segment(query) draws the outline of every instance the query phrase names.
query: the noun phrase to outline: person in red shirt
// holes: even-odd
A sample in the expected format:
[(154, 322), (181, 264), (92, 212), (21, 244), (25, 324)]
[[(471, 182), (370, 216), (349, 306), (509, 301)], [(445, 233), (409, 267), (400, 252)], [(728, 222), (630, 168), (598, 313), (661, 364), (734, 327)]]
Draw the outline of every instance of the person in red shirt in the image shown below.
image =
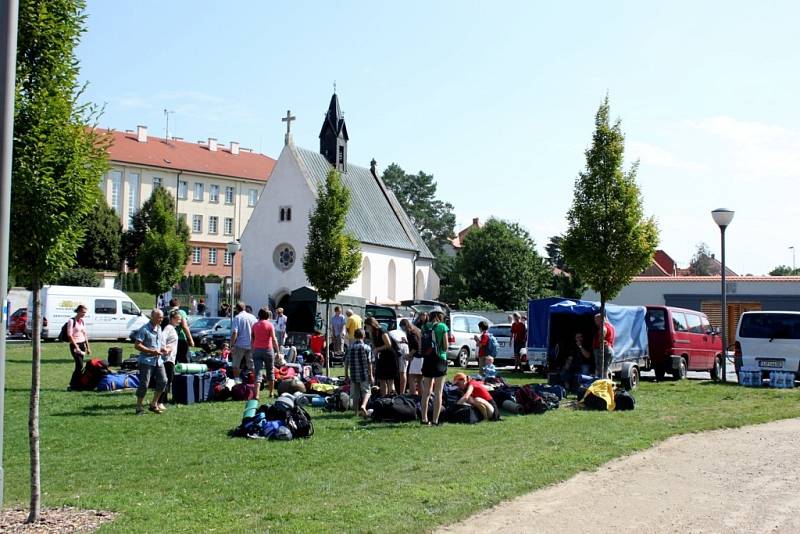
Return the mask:
[(324, 364), (325, 338), (320, 331), (316, 330), (309, 340), (309, 351), (313, 354)]
[(489, 338), (488, 330), (489, 328), (487, 321), (479, 321), (478, 326), (481, 334), (473, 336), (478, 349), (478, 355), (479, 369), (482, 371), (485, 366), (485, 360), (488, 352)]
[[(593, 349), (595, 361), (595, 373), (598, 378), (607, 378), (610, 365), (614, 355), (615, 330), (611, 323), (606, 319), (604, 323), (602, 317), (599, 313), (594, 316), (595, 325), (597, 329), (594, 336), (593, 343)], [(601, 337), (604, 326), (605, 332), (601, 345)]]
[(514, 354), (515, 366), (515, 370), (520, 369), (520, 356), (521, 350), (527, 345), (527, 330), (524, 322), (522, 322), (520, 314), (515, 312), (512, 317), (513, 321), (511, 327), (511, 335)]
[(479, 410), (485, 420), (489, 421), (494, 414), (495, 409), (492, 403), (492, 397), (482, 382), (470, 379), (463, 373), (456, 373), (453, 379), (454, 383), (463, 393), (462, 397), (459, 399), (458, 404), (468, 404)]

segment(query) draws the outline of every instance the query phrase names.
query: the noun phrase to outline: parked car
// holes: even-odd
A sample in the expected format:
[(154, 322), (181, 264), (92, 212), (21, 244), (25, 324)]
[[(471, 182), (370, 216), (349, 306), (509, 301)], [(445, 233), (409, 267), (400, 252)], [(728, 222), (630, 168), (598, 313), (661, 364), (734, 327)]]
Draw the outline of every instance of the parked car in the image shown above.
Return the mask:
[(10, 336), (25, 336), (25, 326), (27, 318), (27, 308), (20, 308), (10, 315), (8, 321), (8, 331)]
[(204, 338), (213, 336), (221, 327), (223, 322), (230, 319), (222, 317), (208, 317), (197, 316), (189, 318), (188, 322), (189, 324), (189, 329), (192, 336), (196, 343), (201, 342)]
[(221, 348), (223, 343), (229, 343), (231, 336), (231, 318), (222, 318), (220, 322), (214, 327), (214, 331), (211, 335), (211, 340), (217, 348)]
[(722, 340), (718, 332), (710, 326), (708, 318), (703, 312), (667, 306), (647, 306), (646, 322), (648, 333), (648, 341), (651, 364), (657, 379), (662, 380), (668, 371), (675, 379), (683, 379), (688, 371), (708, 371), (714, 381), (722, 378)]
[(513, 347), (511, 341), (511, 324), (507, 323), (491, 325), (488, 332), (496, 338), (498, 347), (497, 354), (495, 358), (495, 365), (514, 365), (514, 356)]
[[(41, 294), (42, 339), (53, 339), (57, 338), (64, 323), (75, 314), (74, 310), (80, 303), (88, 308), (84, 320), (90, 340), (122, 340), (127, 339), (149, 320), (139, 309), (130, 297), (120, 290), (97, 287), (53, 286), (42, 287)], [(26, 319), (25, 333), (30, 337), (32, 329), (30, 313)], [(33, 308), (30, 300), (28, 309)]]
[(477, 361), (477, 345), (473, 337), (480, 334), (478, 324), (481, 321), (486, 321), (491, 327), (492, 323), (486, 318), (479, 315), (456, 313), (450, 314), (451, 324), (450, 331), (452, 335), (450, 338), (447, 354), (448, 359), (453, 361), (457, 366), (466, 367), (472, 361)]
[(792, 311), (750, 311), (742, 314), (738, 325), (735, 344), (734, 361), (737, 374), (742, 367), (760, 369), (764, 378), (768, 377), (768, 372), (774, 370), (789, 371), (795, 373), (796, 379), (800, 379), (800, 312)]

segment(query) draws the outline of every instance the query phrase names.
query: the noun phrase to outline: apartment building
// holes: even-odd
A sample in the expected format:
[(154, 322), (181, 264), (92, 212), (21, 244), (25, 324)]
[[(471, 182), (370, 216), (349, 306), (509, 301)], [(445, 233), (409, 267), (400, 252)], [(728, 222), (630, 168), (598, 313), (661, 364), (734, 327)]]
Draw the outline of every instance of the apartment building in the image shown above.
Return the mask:
[(213, 138), (195, 143), (186, 142), (179, 138), (164, 139), (148, 135), (147, 127), (138, 125), (137, 132), (109, 130), (114, 142), (109, 151), (111, 168), (101, 180), (101, 188), (108, 203), (120, 217), (124, 231), (128, 228), (132, 217), (156, 187), (166, 187), (176, 199), (178, 217), (185, 220), (191, 231), (191, 252), (185, 271), (192, 274), (230, 276), (231, 258), (226, 249), (227, 242), (239, 238), (251, 215), (275, 164), (274, 159), (241, 147), (237, 141), (225, 146)]

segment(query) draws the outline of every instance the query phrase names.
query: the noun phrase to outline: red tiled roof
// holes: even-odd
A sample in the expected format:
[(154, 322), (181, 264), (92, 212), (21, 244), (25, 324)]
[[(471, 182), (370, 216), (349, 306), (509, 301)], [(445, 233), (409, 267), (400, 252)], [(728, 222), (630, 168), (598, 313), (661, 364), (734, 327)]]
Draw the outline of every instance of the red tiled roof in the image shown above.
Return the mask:
[(113, 143), (109, 150), (109, 154), (111, 162), (118, 162), (179, 170), (254, 180), (265, 182), (269, 177), (276, 162), (273, 158), (260, 154), (240, 150), (238, 155), (231, 154), (229, 149), (220, 147), (215, 151), (210, 151), (208, 146), (181, 141), (171, 140), (167, 143), (163, 138), (148, 136), (147, 142), (138, 142), (136, 133), (107, 130), (113, 137)]
[(674, 273), (677, 266), (675, 261), (664, 251), (660, 249), (655, 252), (653, 260), (666, 274), (671, 275)]

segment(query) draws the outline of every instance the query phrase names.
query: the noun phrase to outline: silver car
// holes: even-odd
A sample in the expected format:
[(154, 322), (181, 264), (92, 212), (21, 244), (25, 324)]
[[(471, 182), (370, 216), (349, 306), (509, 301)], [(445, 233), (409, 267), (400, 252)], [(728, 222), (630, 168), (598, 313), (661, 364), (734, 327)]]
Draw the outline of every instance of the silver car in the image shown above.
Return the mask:
[(490, 326), (493, 324), (485, 317), (477, 315), (457, 313), (452, 313), (450, 318), (451, 320), (451, 332), (452, 336), (447, 353), (448, 359), (454, 361), (455, 365), (466, 367), (471, 362), (477, 362), (477, 346), (473, 336), (480, 335), (479, 322), (484, 321)]

